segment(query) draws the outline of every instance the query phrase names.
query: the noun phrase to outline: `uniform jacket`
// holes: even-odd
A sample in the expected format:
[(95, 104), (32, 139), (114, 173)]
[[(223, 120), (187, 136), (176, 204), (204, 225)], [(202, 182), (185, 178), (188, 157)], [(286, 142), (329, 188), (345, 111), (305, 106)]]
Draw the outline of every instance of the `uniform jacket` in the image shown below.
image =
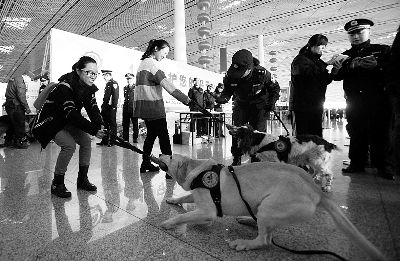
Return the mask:
[(12, 79), (8, 82), (5, 94), (6, 100), (6, 104), (8, 103), (12, 103), (15, 105), (20, 105), (24, 107), (25, 112), (29, 113), (30, 109), (28, 105), (26, 97), (27, 87), (22, 76), (18, 76), (13, 79)]
[[(92, 135), (96, 135), (97, 131), (102, 127), (100, 126), (104, 124), (95, 98), (95, 92), (99, 89), (94, 85), (88, 86), (79, 81), (79, 77), (75, 72), (71, 72), (62, 76), (59, 80), (60, 83), (50, 92), (45, 103), (44, 104), (35, 121), (32, 131), (35, 137), (39, 141), (44, 149), (59, 131), (63, 129), (66, 124), (71, 124)], [(90, 121), (82, 116), (81, 111), (83, 107), (84, 107), (90, 119)]]
[(126, 85), (124, 88), (124, 99), (123, 110), (125, 111), (132, 112), (133, 114), (134, 94), (135, 88), (135, 84), (131, 85), (133, 86)]
[[(194, 101), (199, 105), (204, 108), (204, 92), (202, 88), (198, 86), (197, 87), (193, 86), (193, 87), (189, 89), (188, 96), (190, 99)], [(190, 104), (189, 108), (191, 112), (192, 111), (198, 111), (198, 106), (195, 104)]]
[(102, 106), (102, 110), (106, 110), (111, 108), (113, 109), (117, 109), (119, 96), (119, 88), (118, 83), (114, 80), (112, 79), (106, 83), (106, 88), (105, 86), (103, 101)]
[(291, 109), (297, 111), (308, 111), (323, 110), (323, 105), (325, 101), (325, 97), (327, 86), (333, 79), (326, 68), (327, 64), (320, 59), (320, 55), (314, 54), (307, 50), (306, 50), (295, 57), (291, 65), (291, 79), (293, 87), (292, 88), (292, 98)]
[[(334, 80), (343, 80), (343, 88), (347, 96), (356, 95), (360, 93), (364, 93), (371, 97), (378, 94), (383, 94), (384, 88), (384, 71), (383, 69), (388, 57), (390, 51), (390, 47), (386, 45), (375, 44), (371, 44), (369, 40), (359, 45), (352, 46), (352, 48), (342, 53), (349, 56), (349, 58), (343, 62), (342, 66), (334, 78)], [(350, 66), (353, 59), (357, 57), (364, 57), (374, 55), (377, 59), (378, 65), (374, 69), (354, 68)]]
[(255, 66), (252, 71), (247, 77), (238, 79), (233, 79), (228, 76), (224, 77), (224, 88), (220, 96), (216, 102), (223, 103), (229, 100), (233, 94), (235, 104), (239, 106), (246, 104), (254, 104), (263, 107), (268, 111), (270, 111), (279, 97), (280, 87), (278, 83), (272, 81), (270, 72), (261, 66), (260, 66), (258, 61), (255, 61)]

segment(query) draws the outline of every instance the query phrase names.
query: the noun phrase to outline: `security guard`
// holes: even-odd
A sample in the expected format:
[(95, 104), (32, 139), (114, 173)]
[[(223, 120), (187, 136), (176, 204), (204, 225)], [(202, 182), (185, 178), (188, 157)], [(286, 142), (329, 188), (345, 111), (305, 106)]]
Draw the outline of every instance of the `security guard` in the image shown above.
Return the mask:
[[(116, 115), (118, 103), (119, 93), (119, 88), (118, 84), (112, 77), (112, 70), (101, 70), (103, 76), (106, 82), (106, 86), (104, 92), (103, 103), (101, 107), (101, 113), (103, 120), (105, 124), (105, 128), (109, 130), (112, 134), (116, 135), (117, 133)], [(109, 136), (110, 135), (105, 135), (101, 142), (96, 144), (99, 145), (113, 146), (113, 145)]]
[[(259, 65), (259, 61), (253, 57), (251, 52), (245, 49), (236, 52), (232, 58), (232, 64), (228, 70), (224, 82), (224, 88), (220, 96), (216, 100), (217, 103), (225, 103), (229, 101), (232, 95), (234, 96), (233, 101), (233, 113), (232, 117), (234, 126), (241, 126), (245, 124), (249, 124), (255, 129), (259, 131), (266, 131), (266, 124), (269, 113), (274, 107), (276, 101), (278, 100), (280, 88), (277, 82), (272, 81), (271, 73)], [(234, 157), (232, 165), (240, 165), (242, 152), (238, 148), (237, 139), (232, 137), (232, 143), (231, 152)]]
[(345, 24), (344, 28), (347, 32), (352, 47), (342, 54), (349, 56), (344, 62), (339, 65), (333, 65), (340, 67), (334, 79), (337, 80), (343, 80), (343, 87), (347, 103), (346, 112), (348, 124), (347, 128), (349, 133), (350, 138), (349, 157), (351, 161), (350, 165), (342, 170), (345, 173), (364, 172), (364, 167), (367, 161), (368, 153), (368, 148), (370, 152), (371, 165), (378, 168), (379, 173), (384, 177), (386, 177), (384, 169), (384, 148), (387, 134), (387, 103), (385, 99), (383, 66), (388, 56), (390, 49), (388, 45), (374, 44), (370, 44), (370, 29), (374, 24), (371, 20), (365, 19), (357, 19), (349, 21)]
[(130, 121), (132, 121), (133, 127), (133, 143), (137, 143), (138, 135), (138, 118), (134, 117), (133, 116), (133, 102), (134, 96), (135, 86), (134, 82), (135, 78), (134, 74), (128, 72), (125, 76), (126, 79), (128, 84), (124, 87), (124, 100), (122, 117), (123, 135), (123, 139), (127, 141), (129, 141), (129, 133)]

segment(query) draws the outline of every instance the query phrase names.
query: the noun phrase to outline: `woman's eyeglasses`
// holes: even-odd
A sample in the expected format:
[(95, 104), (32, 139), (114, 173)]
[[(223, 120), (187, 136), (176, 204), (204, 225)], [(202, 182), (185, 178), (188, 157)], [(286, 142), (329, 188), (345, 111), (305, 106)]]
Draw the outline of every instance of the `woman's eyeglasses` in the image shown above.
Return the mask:
[(85, 72), (87, 76), (96, 78), (99, 74), (98, 72), (94, 72), (89, 70), (85, 70), (81, 69), (81, 71)]

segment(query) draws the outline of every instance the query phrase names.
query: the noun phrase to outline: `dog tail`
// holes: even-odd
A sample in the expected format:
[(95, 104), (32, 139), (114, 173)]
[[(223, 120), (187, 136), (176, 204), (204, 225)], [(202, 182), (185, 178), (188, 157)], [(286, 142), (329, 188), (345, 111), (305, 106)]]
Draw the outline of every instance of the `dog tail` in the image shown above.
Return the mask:
[(321, 206), (331, 215), (335, 222), (338, 226), (350, 239), (358, 244), (363, 250), (367, 252), (369, 256), (373, 258), (373, 260), (387, 260), (385, 256), (359, 231), (343, 213), (335, 203), (325, 195), (322, 195), (321, 200), (319, 204)]

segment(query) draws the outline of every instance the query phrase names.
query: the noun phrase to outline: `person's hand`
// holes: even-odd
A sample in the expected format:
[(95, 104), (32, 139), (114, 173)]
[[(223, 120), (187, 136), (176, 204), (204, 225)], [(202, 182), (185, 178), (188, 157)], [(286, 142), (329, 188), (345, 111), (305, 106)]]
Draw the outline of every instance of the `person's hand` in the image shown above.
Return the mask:
[(339, 55), (337, 54), (336, 54), (332, 56), (330, 60), (326, 62), (326, 64), (331, 65), (333, 65), (336, 61), (337, 63), (337, 59)]
[(375, 57), (371, 55), (372, 56), (362, 57), (364, 58), (358, 57), (354, 58), (350, 66), (352, 69), (357, 68), (370, 69), (374, 69), (377, 65), (377, 61)]
[(101, 139), (105, 136), (105, 132), (106, 132), (103, 125), (102, 127), (101, 125), (101, 129), (97, 131), (96, 135), (95, 136), (100, 139)]

